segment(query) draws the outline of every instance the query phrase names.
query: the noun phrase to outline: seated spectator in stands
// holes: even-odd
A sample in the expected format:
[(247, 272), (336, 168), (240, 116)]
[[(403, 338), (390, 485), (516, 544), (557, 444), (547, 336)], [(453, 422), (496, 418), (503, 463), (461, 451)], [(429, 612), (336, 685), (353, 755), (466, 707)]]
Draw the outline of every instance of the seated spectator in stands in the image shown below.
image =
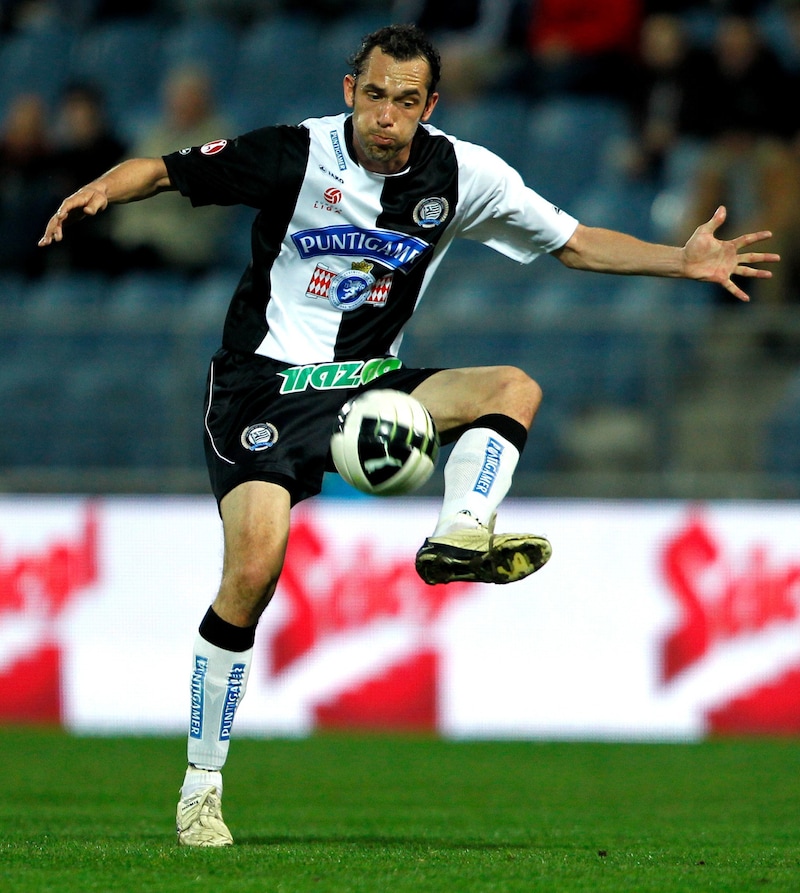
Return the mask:
[[(98, 171), (105, 171), (123, 159), (127, 146), (113, 131), (107, 118), (102, 93), (90, 84), (72, 83), (65, 88), (55, 115), (53, 174), (55, 188), (59, 194), (67, 195), (95, 177)], [(115, 272), (119, 263), (116, 247), (111, 239), (111, 226), (116, 208), (99, 219), (95, 227), (76, 227), (69, 242), (65, 241), (64, 250), (53, 256), (53, 260), (69, 268), (79, 270), (97, 270), (109, 273)]]
[(48, 130), (46, 103), (39, 95), (26, 93), (18, 96), (12, 101), (0, 128), (0, 267), (13, 270), (32, 276), (40, 274), (43, 268), (41, 259), (29, 249), (30, 237), (39, 229), (55, 196), (60, 194), (51, 181), (54, 154)]
[[(159, 0), (94, 0), (92, 11), (92, 18), (97, 22), (103, 22), (108, 20), (140, 18), (145, 17), (149, 18), (165, 10), (165, 4)], [(168, 3), (166, 9), (170, 8)]]
[(0, 0), (0, 34), (7, 33), (21, 32), (63, 22), (64, 12), (58, 0)]
[[(173, 269), (192, 275), (204, 272), (217, 263), (224, 240), (226, 225), (232, 217), (230, 209), (217, 206), (192, 209), (176, 191), (157, 196), (143, 208), (144, 203), (134, 203), (118, 207), (112, 231), (114, 238), (128, 253), (128, 267), (150, 269)], [(210, 76), (203, 70), (192, 67), (182, 67), (171, 72), (164, 81), (162, 115), (146, 129), (131, 150), (134, 156), (157, 157), (182, 148), (200, 145), (218, 138), (229, 138), (236, 133), (235, 127), (216, 112)]]
[(534, 100), (561, 95), (597, 96), (626, 99), (631, 88), (639, 30), (643, 16), (642, 0), (607, 0), (601, 3), (596, 0), (532, 0), (527, 7), (527, 17), (520, 40), (523, 59), (514, 81), (516, 88)]
[(624, 165), (631, 176), (659, 181), (667, 158), (686, 139), (700, 139), (707, 135), (707, 109), (694, 101), (699, 82), (708, 66), (707, 54), (692, 43), (683, 18), (678, 15), (662, 12), (647, 15), (642, 25), (638, 54), (638, 64), (631, 91), (631, 138)]
[(758, 228), (767, 221), (776, 234), (775, 249), (782, 257), (782, 263), (773, 278), (758, 285), (757, 296), (761, 301), (777, 304), (800, 299), (792, 279), (800, 266), (800, 174), (797, 155), (791, 149), (797, 133), (796, 81), (784, 67), (776, 53), (762, 38), (756, 20), (745, 15), (727, 14), (719, 18), (708, 68), (695, 87), (695, 100), (704, 111), (708, 135), (690, 191), (690, 199), (676, 237), (691, 231), (722, 203), (737, 210), (727, 224), (734, 229), (741, 226)]

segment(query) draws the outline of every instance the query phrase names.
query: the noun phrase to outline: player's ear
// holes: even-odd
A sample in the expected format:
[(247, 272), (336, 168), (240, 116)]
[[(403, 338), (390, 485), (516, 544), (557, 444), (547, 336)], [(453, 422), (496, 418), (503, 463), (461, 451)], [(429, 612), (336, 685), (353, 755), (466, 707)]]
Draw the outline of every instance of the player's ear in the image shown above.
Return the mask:
[(355, 79), (351, 73), (344, 76), (343, 85), (344, 99), (347, 107), (352, 108), (354, 107), (355, 90)]
[(427, 123), (431, 116), (439, 98), (439, 94), (435, 92), (428, 96), (425, 108), (421, 120), (423, 123)]

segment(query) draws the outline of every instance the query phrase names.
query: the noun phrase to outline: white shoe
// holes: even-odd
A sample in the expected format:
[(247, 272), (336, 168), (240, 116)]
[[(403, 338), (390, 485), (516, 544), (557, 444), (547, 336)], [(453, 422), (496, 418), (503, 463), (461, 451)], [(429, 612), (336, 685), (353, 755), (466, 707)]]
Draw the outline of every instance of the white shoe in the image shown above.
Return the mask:
[(228, 846), (233, 844), (233, 838), (222, 817), (221, 802), (214, 785), (199, 789), (189, 796), (180, 800), (178, 804), (176, 821), (178, 843), (183, 846), (210, 847)]
[(552, 546), (546, 538), (529, 534), (493, 534), (493, 520), (489, 527), (480, 524), (475, 527), (456, 529), (438, 536), (427, 538), (417, 554), (415, 565), (418, 574), (428, 585), (458, 581), (503, 584), (517, 581), (526, 577), (542, 567), (551, 558)]

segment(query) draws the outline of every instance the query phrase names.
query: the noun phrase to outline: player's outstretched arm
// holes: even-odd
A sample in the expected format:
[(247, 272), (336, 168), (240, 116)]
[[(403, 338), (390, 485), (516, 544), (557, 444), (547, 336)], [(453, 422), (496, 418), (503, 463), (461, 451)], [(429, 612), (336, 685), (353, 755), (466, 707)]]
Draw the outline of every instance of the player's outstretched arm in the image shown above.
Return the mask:
[(122, 162), (66, 198), (48, 222), (45, 231), (38, 244), (43, 247), (62, 240), (64, 225), (81, 219), (86, 216), (94, 216), (106, 209), (109, 204), (137, 201), (172, 188), (163, 158), (135, 158)]
[(717, 239), (716, 232), (726, 218), (726, 209), (721, 205), (710, 220), (698, 227), (682, 248), (645, 242), (632, 236), (611, 230), (579, 225), (568, 242), (553, 254), (569, 268), (626, 275), (642, 275), (692, 279), (717, 283), (728, 290), (733, 296), (747, 302), (750, 297), (730, 278), (735, 275), (753, 278), (770, 278), (771, 271), (751, 266), (755, 264), (779, 262), (779, 254), (741, 250), (771, 237), (771, 232), (763, 231), (742, 235), (730, 240)]

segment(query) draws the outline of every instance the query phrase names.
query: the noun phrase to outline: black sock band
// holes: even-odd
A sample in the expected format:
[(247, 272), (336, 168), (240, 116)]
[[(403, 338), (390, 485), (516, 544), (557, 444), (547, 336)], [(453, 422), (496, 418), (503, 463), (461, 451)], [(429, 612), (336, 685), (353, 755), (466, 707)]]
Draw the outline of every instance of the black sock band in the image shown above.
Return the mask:
[(222, 649), (234, 652), (244, 652), (253, 647), (255, 637), (256, 625), (245, 627), (238, 627), (222, 619), (214, 611), (210, 606), (200, 625), (199, 630), (201, 637), (211, 644)]
[(521, 455), (527, 441), (528, 431), (520, 422), (506, 415), (498, 413), (494, 413), (481, 416), (466, 426), (465, 430), (476, 428), (486, 428), (496, 432), (512, 444)]

